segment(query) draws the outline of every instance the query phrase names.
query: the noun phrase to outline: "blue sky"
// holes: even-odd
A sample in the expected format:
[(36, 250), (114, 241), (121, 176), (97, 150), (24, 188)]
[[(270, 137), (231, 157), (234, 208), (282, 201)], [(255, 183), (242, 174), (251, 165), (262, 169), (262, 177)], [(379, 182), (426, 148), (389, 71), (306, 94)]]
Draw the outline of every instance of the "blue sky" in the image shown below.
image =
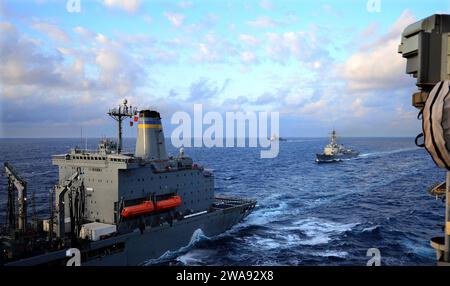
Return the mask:
[[(167, 132), (171, 132), (170, 117), (175, 111), (192, 112), (194, 103), (203, 103), (206, 111), (280, 111), (280, 134), (287, 137), (326, 136), (333, 126), (344, 136), (413, 136), (420, 131), (420, 123), (415, 119), (416, 111), (410, 104), (415, 81), (404, 74), (405, 62), (397, 52), (401, 32), (406, 25), (435, 13), (450, 13), (450, 1), (380, 1), (380, 12), (367, 11), (367, 0), (331, 1), (256, 0), (252, 1), (200, 1), (80, 0), (81, 12), (68, 13), (65, 0), (0, 1), (0, 116), (1, 120), (0, 137), (78, 137), (81, 125), (88, 136), (114, 136), (114, 124), (105, 114), (108, 108), (118, 104), (123, 98), (140, 107), (151, 107), (161, 111)], [(135, 136), (136, 129), (126, 128), (125, 136)]]

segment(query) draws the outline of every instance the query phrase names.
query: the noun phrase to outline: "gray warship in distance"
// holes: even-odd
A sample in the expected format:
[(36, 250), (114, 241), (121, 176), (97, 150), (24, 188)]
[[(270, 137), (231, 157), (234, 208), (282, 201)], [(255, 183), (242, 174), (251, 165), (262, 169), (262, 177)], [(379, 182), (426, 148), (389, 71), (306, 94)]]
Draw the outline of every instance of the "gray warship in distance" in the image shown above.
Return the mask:
[[(8, 180), (7, 224), (3, 226), (0, 239), (1, 265), (66, 265), (71, 258), (65, 254), (75, 249), (80, 253), (81, 265), (106, 266), (140, 265), (151, 259), (155, 259), (170, 251), (175, 251), (189, 244), (192, 238), (201, 231), (206, 236), (217, 235), (229, 229), (248, 215), (255, 206), (256, 200), (219, 196), (214, 195), (214, 174), (196, 163), (181, 150), (178, 156), (169, 158), (166, 149), (160, 114), (156, 111), (148, 110), (137, 111), (125, 102), (117, 108), (110, 110), (108, 114), (118, 122), (118, 142), (102, 139), (96, 152), (74, 148), (66, 154), (52, 156), (52, 161), (59, 169), (59, 181), (50, 195), (51, 216), (45, 220), (34, 220), (32, 224), (27, 221), (27, 202), (26, 183), (9, 163), (5, 163), (5, 170)], [(122, 152), (122, 120), (134, 117), (138, 122), (138, 133), (135, 154)]]
[(331, 134), (331, 142), (325, 146), (324, 150), (322, 154), (316, 154), (316, 163), (325, 163), (338, 162), (347, 159), (353, 158), (358, 156), (360, 152), (347, 148), (342, 145), (337, 143), (337, 137), (336, 132), (334, 129)]

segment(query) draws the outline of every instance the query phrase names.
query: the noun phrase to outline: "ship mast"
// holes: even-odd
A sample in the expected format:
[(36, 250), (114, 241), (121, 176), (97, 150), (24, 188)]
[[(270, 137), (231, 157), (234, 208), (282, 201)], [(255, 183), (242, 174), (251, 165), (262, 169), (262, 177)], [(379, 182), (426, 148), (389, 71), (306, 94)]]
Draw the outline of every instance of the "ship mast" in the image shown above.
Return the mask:
[(337, 140), (336, 132), (333, 128), (333, 130), (331, 134), (331, 144), (334, 145), (336, 144), (336, 138)]
[(124, 118), (130, 118), (137, 114), (137, 109), (132, 107), (131, 105), (129, 106), (126, 104), (128, 103), (126, 99), (124, 99), (123, 104), (120, 105), (116, 108), (111, 108), (107, 114), (115, 120), (117, 121), (118, 126), (117, 145), (117, 154), (121, 153), (122, 149), (122, 123)]

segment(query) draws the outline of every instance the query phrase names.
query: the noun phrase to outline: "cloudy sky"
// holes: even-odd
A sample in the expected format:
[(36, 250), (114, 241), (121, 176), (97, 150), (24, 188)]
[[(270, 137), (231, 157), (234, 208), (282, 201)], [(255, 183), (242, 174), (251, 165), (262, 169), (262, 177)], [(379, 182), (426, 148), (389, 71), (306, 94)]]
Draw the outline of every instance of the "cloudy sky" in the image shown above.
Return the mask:
[[(123, 98), (140, 107), (151, 107), (161, 111), (164, 125), (169, 133), (175, 126), (170, 126), (170, 118), (174, 111), (192, 112), (194, 103), (203, 103), (206, 111), (280, 111), (280, 134), (287, 137), (325, 136), (333, 126), (344, 136), (414, 136), (420, 129), (415, 110), (410, 104), (415, 81), (404, 74), (405, 62), (397, 52), (401, 31), (409, 24), (435, 13), (450, 13), (450, 1), (420, 0), (380, 1), (380, 11), (367, 10), (367, 0), (325, 1), (257, 0), (253, 1), (237, 0), (198, 1), (80, 0), (81, 12), (68, 11), (65, 0), (0, 1), (0, 137), (79, 137), (81, 126), (88, 136), (114, 135), (114, 124), (105, 114), (108, 108), (118, 104)], [(126, 136), (134, 136), (137, 130), (126, 127)]]

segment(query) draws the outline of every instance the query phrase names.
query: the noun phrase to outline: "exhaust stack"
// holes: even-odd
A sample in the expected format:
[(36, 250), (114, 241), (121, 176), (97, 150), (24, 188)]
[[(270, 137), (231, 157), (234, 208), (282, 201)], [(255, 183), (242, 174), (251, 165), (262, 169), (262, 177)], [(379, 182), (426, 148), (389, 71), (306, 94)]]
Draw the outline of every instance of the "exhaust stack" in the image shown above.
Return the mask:
[(136, 157), (140, 157), (147, 160), (167, 160), (168, 158), (166, 151), (164, 135), (162, 127), (160, 113), (156, 111), (148, 110), (142, 110), (139, 112), (138, 133), (135, 154)]

